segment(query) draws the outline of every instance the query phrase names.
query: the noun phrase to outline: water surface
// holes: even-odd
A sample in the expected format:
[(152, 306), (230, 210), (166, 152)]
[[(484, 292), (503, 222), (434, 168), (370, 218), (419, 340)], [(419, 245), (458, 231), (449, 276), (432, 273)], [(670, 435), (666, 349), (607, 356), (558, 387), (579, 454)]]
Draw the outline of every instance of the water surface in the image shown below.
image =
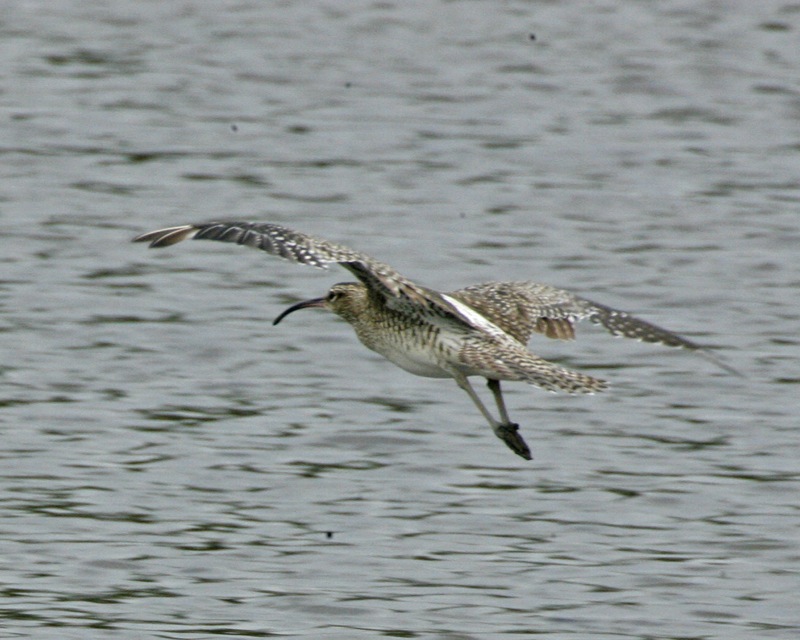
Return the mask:
[[(798, 215), (800, 160), (796, 7), (789, 2), (661, 3), (283, 2), (17, 2), (0, 24), (3, 59), (0, 218), (3, 224), (0, 512), (3, 569), (0, 614), (5, 637), (47, 638), (386, 637), (467, 639), (794, 638), (798, 635), (800, 450), (797, 431)], [(142, 230), (217, 217), (269, 220), (347, 242), (428, 285), (446, 289), (491, 279), (532, 279), (568, 287), (600, 302), (625, 308), (711, 346), (746, 377), (736, 378), (691, 354), (620, 341), (585, 326), (575, 344), (533, 342), (533, 351), (612, 382), (611, 391), (589, 398), (557, 397), (523, 385), (508, 385), (507, 400), (535, 453), (529, 464), (509, 453), (453, 383), (412, 377), (360, 347), (346, 325), (322, 313), (297, 314), (275, 329), (269, 323), (289, 302), (318, 295), (347, 275), (305, 269), (232, 246), (196, 243), (154, 253), (127, 241)]]

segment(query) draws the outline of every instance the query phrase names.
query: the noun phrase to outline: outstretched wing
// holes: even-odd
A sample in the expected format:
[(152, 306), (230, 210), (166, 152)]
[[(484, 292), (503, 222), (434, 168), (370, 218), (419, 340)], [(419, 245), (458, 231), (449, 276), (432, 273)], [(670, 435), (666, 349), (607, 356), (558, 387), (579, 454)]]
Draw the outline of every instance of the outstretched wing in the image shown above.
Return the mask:
[(567, 291), (532, 282), (490, 282), (467, 287), (447, 294), (471, 307), (523, 344), (527, 343), (534, 332), (541, 333), (551, 338), (570, 339), (575, 338), (574, 323), (587, 315), (586, 304)]
[(177, 226), (147, 232), (134, 238), (133, 242), (148, 242), (151, 248), (166, 247), (188, 239), (203, 239), (234, 243), (259, 249), (297, 263), (325, 269), (332, 263), (339, 264), (350, 271), (376, 295), (383, 299), (387, 306), (399, 312), (412, 314), (424, 311), (450, 322), (455, 322), (464, 326), (485, 330), (485, 325), (478, 326), (469, 312), (448, 301), (439, 293), (418, 285), (407, 279), (390, 266), (362, 253), (340, 244), (295, 231), (275, 224), (237, 221), (217, 221), (205, 223)]
[(602, 326), (613, 335), (631, 338), (644, 342), (657, 343), (672, 347), (678, 347), (697, 352), (727, 371), (739, 375), (738, 371), (721, 361), (698, 344), (677, 334), (627, 313), (578, 296), (568, 291), (533, 282), (510, 282), (506, 283), (486, 283), (472, 286), (447, 294), (471, 307), (524, 345), (535, 331), (551, 338), (570, 339), (575, 338), (575, 322), (585, 319)]

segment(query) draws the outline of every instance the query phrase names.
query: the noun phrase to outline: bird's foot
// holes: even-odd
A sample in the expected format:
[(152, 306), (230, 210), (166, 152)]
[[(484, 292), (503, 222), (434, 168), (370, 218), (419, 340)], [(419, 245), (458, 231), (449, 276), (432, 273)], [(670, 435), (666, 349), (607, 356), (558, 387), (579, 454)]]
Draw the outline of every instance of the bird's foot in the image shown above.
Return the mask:
[(519, 425), (515, 423), (497, 425), (495, 429), (496, 435), (505, 442), (508, 447), (516, 454), (527, 460), (531, 460), (532, 458), (530, 450), (527, 444), (519, 433)]

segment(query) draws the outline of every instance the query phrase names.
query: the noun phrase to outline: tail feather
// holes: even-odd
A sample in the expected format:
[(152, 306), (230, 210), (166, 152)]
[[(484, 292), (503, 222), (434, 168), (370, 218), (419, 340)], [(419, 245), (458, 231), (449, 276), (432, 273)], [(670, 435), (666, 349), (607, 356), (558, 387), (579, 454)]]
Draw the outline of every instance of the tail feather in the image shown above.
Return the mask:
[(509, 339), (508, 342), (492, 341), (480, 341), (465, 344), (459, 354), (459, 359), (471, 375), (481, 375), (490, 379), (514, 381), (523, 381), (548, 391), (572, 393), (594, 393), (607, 389), (607, 382), (603, 380), (567, 369), (543, 359), (528, 351), (518, 343)]

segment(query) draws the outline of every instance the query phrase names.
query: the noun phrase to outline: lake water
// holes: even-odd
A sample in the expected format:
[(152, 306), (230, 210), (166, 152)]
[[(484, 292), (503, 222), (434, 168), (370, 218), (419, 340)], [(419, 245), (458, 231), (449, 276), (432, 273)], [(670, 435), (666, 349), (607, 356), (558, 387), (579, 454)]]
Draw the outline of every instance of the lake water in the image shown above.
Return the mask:
[[(800, 458), (798, 344), (800, 268), (800, 7), (791, 1), (665, 2), (281, 2), (9, 1), (1, 19), (0, 151), (1, 299), (0, 626), (2, 638), (73, 639), (268, 637), (341, 639), (432, 638), (445, 640), (794, 639), (800, 635)], [(591, 397), (555, 396), (525, 385), (506, 385), (509, 408), (534, 451), (531, 463), (506, 450), (455, 383), (412, 377), (360, 346), (347, 325), (326, 313), (306, 311), (273, 328), (269, 322), (287, 305), (349, 278), (341, 268), (322, 273), (229, 245), (195, 242), (156, 252), (128, 242), (133, 235), (153, 228), (222, 217), (271, 221), (347, 243), (393, 265), (410, 278), (443, 290), (492, 279), (545, 281), (635, 313), (710, 346), (745, 377), (733, 377), (696, 355), (612, 338), (588, 325), (572, 344), (533, 339), (532, 351), (611, 382), (610, 391)]]

